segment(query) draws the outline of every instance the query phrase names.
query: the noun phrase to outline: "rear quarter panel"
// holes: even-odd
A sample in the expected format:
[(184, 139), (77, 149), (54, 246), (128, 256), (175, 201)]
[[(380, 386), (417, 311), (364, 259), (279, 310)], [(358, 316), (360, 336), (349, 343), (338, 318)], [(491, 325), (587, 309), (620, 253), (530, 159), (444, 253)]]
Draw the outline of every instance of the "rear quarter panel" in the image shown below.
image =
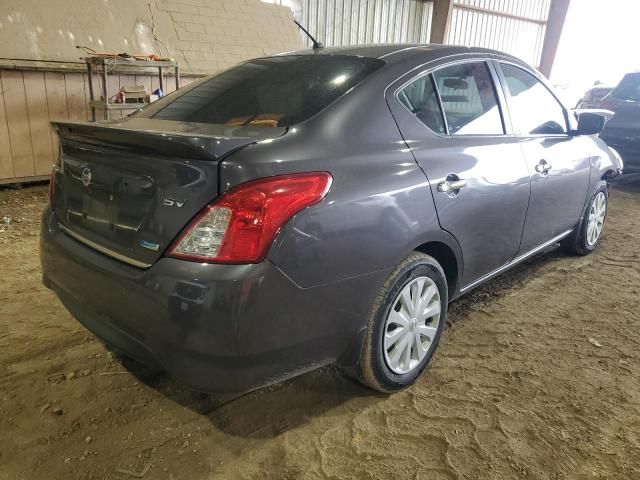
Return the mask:
[(418, 166), (402, 138), (384, 100), (384, 89), (389, 82), (382, 72), (371, 77), (314, 118), (292, 129), (283, 137), (256, 144), (237, 152), (224, 161), (221, 168), (222, 189), (259, 177), (305, 171), (329, 171), (333, 177), (331, 189), (322, 202), (298, 213), (281, 231), (267, 257), (283, 270), (294, 282), (303, 287), (312, 287), (393, 267), (412, 250), (427, 241), (439, 240), (458, 248), (454, 240), (439, 228), (433, 201), (426, 177)]
[(579, 148), (590, 156), (590, 173), (588, 189), (584, 202), (584, 206), (582, 214), (577, 223), (581, 223), (587, 207), (596, 190), (607, 183), (609, 179), (619, 174), (619, 165), (611, 149), (599, 138), (595, 136), (581, 136), (576, 139), (580, 140)]

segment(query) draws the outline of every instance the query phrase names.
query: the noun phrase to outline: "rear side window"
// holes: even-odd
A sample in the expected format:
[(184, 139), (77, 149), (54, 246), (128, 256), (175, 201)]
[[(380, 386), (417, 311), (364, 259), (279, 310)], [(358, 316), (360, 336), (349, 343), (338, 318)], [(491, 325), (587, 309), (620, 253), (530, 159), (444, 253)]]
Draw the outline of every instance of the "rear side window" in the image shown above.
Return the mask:
[(193, 87), (160, 100), (142, 111), (138, 115), (160, 119), (228, 125), (246, 125), (262, 127), (285, 127), (304, 121), (326, 107), (369, 75), (383, 66), (384, 62), (378, 59), (349, 56), (319, 55), (283, 56), (252, 60), (200, 82)]
[(442, 134), (446, 133), (444, 121), (438, 101), (437, 93), (435, 89), (431, 75), (426, 75), (416, 80), (402, 89), (398, 94), (398, 100), (424, 124), (434, 132)]
[(456, 135), (487, 135), (504, 133), (501, 115), (498, 105), (494, 87), (488, 67), (485, 62), (470, 62), (443, 68), (433, 74), (442, 103), (446, 120), (451, 134)]
[(507, 89), (510, 95), (509, 104), (509, 112), (516, 132), (520, 134), (548, 135), (565, 134), (567, 130), (563, 107), (543, 84), (531, 74), (517, 67), (506, 64), (500, 64), (505, 79)]
[(617, 87), (612, 91), (611, 96), (617, 99), (632, 101), (640, 101), (640, 72), (625, 75)]

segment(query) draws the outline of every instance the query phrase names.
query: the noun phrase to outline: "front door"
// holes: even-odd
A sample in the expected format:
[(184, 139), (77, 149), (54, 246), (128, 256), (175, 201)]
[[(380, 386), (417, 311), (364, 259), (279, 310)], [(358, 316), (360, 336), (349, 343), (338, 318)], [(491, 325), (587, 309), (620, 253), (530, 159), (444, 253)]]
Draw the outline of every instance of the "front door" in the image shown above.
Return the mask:
[(532, 74), (517, 66), (500, 62), (501, 78), (514, 131), (520, 139), (531, 177), (531, 197), (522, 238), (521, 253), (525, 253), (576, 227), (585, 206), (590, 174), (590, 163), (588, 143), (584, 138), (569, 135), (565, 110), (548, 88)]
[(461, 248), (464, 261), (462, 289), (511, 261), (518, 251), (530, 193), (529, 175), (518, 140), (504, 135), (504, 123), (497, 99), (493, 70), (486, 61), (476, 60), (458, 63), (422, 73), (416, 77), (399, 81), (397, 87), (388, 90), (387, 100), (407, 144), (411, 149), (416, 160), (428, 178), (441, 227), (456, 238)]

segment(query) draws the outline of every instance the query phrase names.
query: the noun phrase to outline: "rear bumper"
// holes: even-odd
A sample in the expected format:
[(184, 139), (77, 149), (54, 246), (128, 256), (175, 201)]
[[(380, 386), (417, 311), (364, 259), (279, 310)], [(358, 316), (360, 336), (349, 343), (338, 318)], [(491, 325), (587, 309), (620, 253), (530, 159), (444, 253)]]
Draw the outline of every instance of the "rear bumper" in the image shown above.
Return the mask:
[(381, 272), (313, 288), (301, 289), (269, 261), (254, 265), (213, 265), (163, 258), (146, 270), (130, 266), (106, 256), (78, 242), (61, 231), (48, 208), (43, 215), (41, 233), (41, 258), (44, 284), (55, 292), (72, 315), (104, 341), (143, 361), (160, 364), (175, 379), (195, 390), (217, 392), (239, 392), (253, 389), (342, 358), (354, 357), (359, 348), (361, 335), (369, 307), (387, 272)]

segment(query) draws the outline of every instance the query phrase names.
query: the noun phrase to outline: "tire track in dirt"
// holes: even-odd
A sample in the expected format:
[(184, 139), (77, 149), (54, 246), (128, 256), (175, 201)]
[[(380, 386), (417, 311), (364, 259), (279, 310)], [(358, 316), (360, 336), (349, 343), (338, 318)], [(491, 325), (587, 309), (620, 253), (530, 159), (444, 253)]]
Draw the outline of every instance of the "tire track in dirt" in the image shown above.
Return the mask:
[[(424, 376), (405, 392), (389, 396), (375, 395), (345, 378), (331, 367), (235, 399), (189, 392), (174, 383), (165, 375), (111, 356), (66, 313), (54, 296), (41, 287), (37, 259), (38, 210), (45, 202), (46, 188), (0, 192), (0, 215), (19, 219), (0, 235), (0, 253), (5, 281), (0, 284), (0, 412), (0, 480), (66, 478), (124, 478), (115, 473), (115, 467), (139, 471), (150, 463), (149, 479), (423, 479), (436, 480), (533, 478), (538, 479), (640, 479), (640, 250), (640, 194), (614, 190), (602, 246), (593, 256), (578, 258), (555, 252), (532, 260), (453, 303), (442, 345)], [(46, 379), (54, 372), (76, 373), (75, 377), (52, 383)], [(55, 405), (63, 409), (61, 416), (50, 413)], [(77, 375), (85, 368), (91, 374)]]

